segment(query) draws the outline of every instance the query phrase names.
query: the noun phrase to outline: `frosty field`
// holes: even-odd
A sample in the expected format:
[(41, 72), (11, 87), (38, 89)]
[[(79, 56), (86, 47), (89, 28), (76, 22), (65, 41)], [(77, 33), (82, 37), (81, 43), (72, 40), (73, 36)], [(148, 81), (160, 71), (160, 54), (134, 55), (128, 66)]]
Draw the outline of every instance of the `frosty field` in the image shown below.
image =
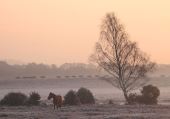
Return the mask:
[(64, 107), (63, 106), (61, 110), (53, 110), (52, 105), (45, 106), (31, 107), (22, 106), (18, 107), (0, 107), (0, 118), (3, 119), (169, 119), (170, 117), (170, 106), (165, 106), (160, 105), (154, 106), (148, 106), (136, 105), (132, 106), (126, 105), (101, 105), (97, 104), (95, 105), (73, 106), (68, 106)]

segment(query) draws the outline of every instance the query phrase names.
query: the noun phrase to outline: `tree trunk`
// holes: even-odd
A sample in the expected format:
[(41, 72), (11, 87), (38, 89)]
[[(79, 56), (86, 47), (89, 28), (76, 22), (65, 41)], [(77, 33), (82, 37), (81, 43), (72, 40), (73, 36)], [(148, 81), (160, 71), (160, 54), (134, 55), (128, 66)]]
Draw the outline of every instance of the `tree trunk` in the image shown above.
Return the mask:
[(129, 100), (128, 96), (127, 91), (123, 91), (124, 97), (127, 103), (128, 104), (129, 104)]

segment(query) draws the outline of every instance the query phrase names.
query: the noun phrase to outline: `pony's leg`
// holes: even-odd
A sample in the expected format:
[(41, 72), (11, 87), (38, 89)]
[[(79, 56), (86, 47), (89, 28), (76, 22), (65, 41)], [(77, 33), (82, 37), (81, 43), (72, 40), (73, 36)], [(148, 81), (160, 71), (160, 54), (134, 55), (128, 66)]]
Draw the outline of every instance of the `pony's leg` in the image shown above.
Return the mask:
[(54, 111), (55, 109), (55, 103), (54, 105)]

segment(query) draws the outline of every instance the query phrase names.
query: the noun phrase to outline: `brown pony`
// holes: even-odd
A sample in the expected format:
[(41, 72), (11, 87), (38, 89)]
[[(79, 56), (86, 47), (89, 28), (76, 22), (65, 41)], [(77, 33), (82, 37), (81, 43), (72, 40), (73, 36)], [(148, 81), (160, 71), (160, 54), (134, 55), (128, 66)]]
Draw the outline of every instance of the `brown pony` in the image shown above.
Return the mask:
[(50, 92), (48, 98), (49, 101), (52, 97), (53, 98), (54, 110), (56, 105), (56, 107), (58, 108), (56, 109), (61, 108), (62, 102), (62, 96), (58, 95), (54, 95), (56, 94)]

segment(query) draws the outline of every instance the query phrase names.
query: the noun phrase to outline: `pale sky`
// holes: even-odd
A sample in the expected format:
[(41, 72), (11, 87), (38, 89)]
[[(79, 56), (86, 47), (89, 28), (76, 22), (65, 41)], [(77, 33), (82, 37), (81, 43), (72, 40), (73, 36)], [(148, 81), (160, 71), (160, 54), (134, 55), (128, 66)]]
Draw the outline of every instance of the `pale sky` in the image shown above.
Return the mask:
[(117, 16), (124, 25), (129, 35), (131, 40), (138, 42), (138, 46), (151, 57), (154, 62), (165, 64), (170, 63), (170, 0), (1, 0), (0, 3), (0, 60), (8, 59), (9, 60), (14, 60), (24, 62), (32, 62), (53, 64), (57, 64), (59, 65), (66, 62), (80, 62), (87, 63), (88, 61), (88, 57), (94, 52), (94, 44), (98, 41), (101, 22), (106, 13), (115, 12)]

